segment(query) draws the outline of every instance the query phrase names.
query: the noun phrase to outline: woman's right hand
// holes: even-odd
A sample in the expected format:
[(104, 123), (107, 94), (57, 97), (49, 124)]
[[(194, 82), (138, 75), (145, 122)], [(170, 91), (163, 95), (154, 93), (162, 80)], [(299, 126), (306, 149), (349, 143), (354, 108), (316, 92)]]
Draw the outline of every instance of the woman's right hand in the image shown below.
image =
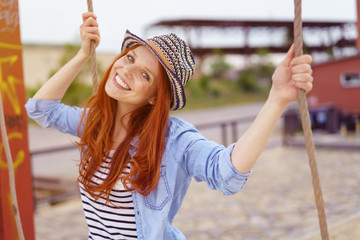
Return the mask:
[(90, 48), (92, 39), (97, 47), (100, 41), (100, 33), (98, 27), (97, 18), (95, 14), (90, 12), (87, 12), (82, 14), (83, 22), (80, 27), (81, 43), (81, 47), (79, 53), (80, 53), (86, 57), (89, 57), (91, 52)]

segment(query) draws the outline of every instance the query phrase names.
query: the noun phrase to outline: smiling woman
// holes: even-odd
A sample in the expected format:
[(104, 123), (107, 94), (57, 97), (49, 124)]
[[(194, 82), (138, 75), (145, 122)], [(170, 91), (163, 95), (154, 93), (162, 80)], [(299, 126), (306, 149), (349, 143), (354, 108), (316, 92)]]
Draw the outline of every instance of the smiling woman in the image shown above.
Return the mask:
[(294, 47), (290, 48), (288, 53), (273, 74), (273, 84), (266, 103), (251, 127), (237, 142), (225, 147), (204, 138), (192, 125), (181, 119), (169, 116), (169, 110), (181, 110), (186, 104), (184, 86), (192, 77), (195, 67), (194, 57), (188, 45), (176, 35), (172, 33), (153, 37), (145, 40), (127, 31), (124, 38), (120, 54), (109, 67), (99, 83), (98, 89), (88, 100), (84, 108), (66, 106), (60, 102), (68, 87), (90, 56), (90, 42), (94, 40), (97, 46), (100, 40), (97, 18), (93, 13), (85, 13), (80, 29), (82, 42), (79, 52), (42, 86), (26, 106), (29, 115), (44, 127), (53, 127), (63, 132), (79, 136), (80, 160), (78, 179), (85, 216), (89, 227), (89, 239), (185, 239), (184, 235), (171, 224), (179, 209), (192, 179), (206, 182), (210, 189), (217, 189), (225, 195), (234, 194), (241, 190), (251, 173), (254, 165), (264, 147), (275, 124), (290, 101), (296, 100), (298, 87), (308, 92), (312, 89), (311, 57), (307, 55), (294, 57)]
[(114, 63), (105, 86), (105, 90), (108, 95), (119, 101), (118, 108), (121, 109), (121, 116), (136, 109), (148, 103), (154, 102), (156, 98), (156, 92), (161, 71), (160, 70), (160, 63), (155, 56), (144, 46), (140, 46), (131, 50), (117, 60)]

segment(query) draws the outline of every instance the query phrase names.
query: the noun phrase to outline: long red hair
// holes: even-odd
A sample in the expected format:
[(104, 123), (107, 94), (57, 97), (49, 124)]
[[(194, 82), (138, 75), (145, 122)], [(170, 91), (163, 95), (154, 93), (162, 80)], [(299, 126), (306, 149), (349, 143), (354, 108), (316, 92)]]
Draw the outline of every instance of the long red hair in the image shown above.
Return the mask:
[[(104, 75), (99, 85), (97, 93), (92, 96), (86, 103), (81, 122), (86, 121), (78, 145), (82, 154), (79, 169), (79, 174), (78, 181), (82, 183), (86, 191), (96, 199), (99, 197), (104, 197), (109, 201), (110, 192), (114, 187), (116, 183), (120, 180), (128, 191), (136, 190), (139, 193), (146, 196), (156, 187), (160, 174), (160, 166), (165, 144), (165, 135), (171, 101), (170, 82), (164, 69), (159, 62), (160, 76), (156, 96), (156, 103), (153, 105), (147, 104), (130, 113), (125, 139), (117, 148), (111, 159), (110, 166), (108, 174), (103, 182), (99, 184), (92, 181), (96, 172), (109, 154), (112, 146), (112, 140), (115, 124), (120, 124), (122, 123), (115, 123), (117, 107), (117, 100), (109, 97), (105, 91), (105, 85), (110, 73), (112, 67), (116, 60), (125, 55), (129, 50), (123, 51), (113, 62)], [(136, 149), (136, 154), (131, 158), (129, 151), (132, 141), (137, 137), (138, 139)], [(129, 174), (123, 174), (128, 163), (131, 163), (131, 169)], [(80, 133), (80, 125), (78, 130)]]

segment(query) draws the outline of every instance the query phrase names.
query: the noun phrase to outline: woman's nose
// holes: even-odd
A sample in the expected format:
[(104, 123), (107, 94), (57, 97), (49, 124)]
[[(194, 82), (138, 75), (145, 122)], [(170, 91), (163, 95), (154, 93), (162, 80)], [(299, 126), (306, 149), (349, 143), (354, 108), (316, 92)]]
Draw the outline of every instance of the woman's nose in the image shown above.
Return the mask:
[(128, 79), (129, 80), (133, 79), (131, 78), (134, 71), (133, 66), (131, 65), (125, 65), (123, 68), (123, 73), (124, 77)]

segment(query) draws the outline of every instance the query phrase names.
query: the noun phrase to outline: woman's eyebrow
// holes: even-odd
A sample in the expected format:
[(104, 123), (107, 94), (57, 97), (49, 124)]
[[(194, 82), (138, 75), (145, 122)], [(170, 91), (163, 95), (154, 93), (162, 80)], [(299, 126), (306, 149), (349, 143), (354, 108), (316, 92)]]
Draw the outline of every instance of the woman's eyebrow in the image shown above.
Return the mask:
[(133, 50), (129, 51), (129, 52), (135, 56), (133, 57), (137, 57), (137, 55), (135, 51)]

